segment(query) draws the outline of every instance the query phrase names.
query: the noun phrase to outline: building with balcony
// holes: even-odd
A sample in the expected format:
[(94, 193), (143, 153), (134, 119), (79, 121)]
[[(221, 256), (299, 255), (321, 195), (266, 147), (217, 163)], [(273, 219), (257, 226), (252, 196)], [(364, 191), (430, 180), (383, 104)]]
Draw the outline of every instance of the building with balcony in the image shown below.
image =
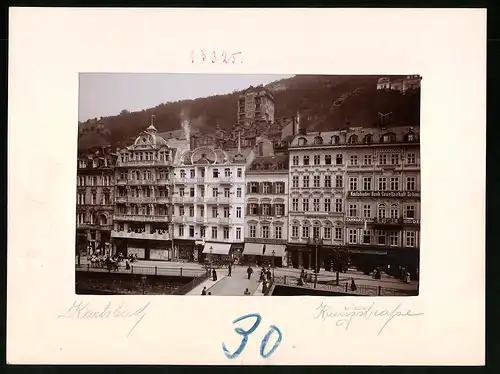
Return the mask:
[(227, 256), (232, 254), (238, 257), (243, 250), (244, 236), (245, 178), (245, 169), (255, 156), (255, 152), (251, 149), (228, 151), (208, 146), (203, 146), (185, 152), (179, 156), (172, 175), (172, 185), (173, 229), (174, 247), (179, 254), (179, 258), (190, 261), (203, 262), (207, 254)]
[(94, 146), (89, 144), (89, 149), (79, 142), (79, 151), (77, 159), (77, 175), (76, 236), (76, 249), (82, 253), (84, 249), (89, 255), (96, 252), (105, 253), (111, 251), (111, 236), (114, 195), (114, 178), (113, 171), (116, 160), (116, 156), (107, 145)]
[(251, 263), (273, 262), (277, 266), (287, 266), (286, 246), (288, 235), (288, 156), (284, 154), (274, 156), (256, 157), (246, 172), (246, 197), (245, 220), (245, 247), (243, 253), (245, 263)]
[(112, 233), (114, 252), (121, 252), (125, 255), (135, 254), (141, 259), (171, 260), (177, 257), (172, 244), (171, 211), (171, 177), (176, 150), (168, 146), (167, 141), (157, 134), (156, 129), (152, 123), (147, 129), (140, 134), (132, 145), (118, 150), (118, 157), (115, 169), (115, 181), (116, 187), (115, 206), (113, 219), (114, 225)]
[(354, 265), (371, 270), (377, 266), (395, 270), (403, 267), (413, 274), (417, 271), (419, 258), (420, 176), (419, 127), (406, 127), (390, 128), (352, 128), (342, 131), (302, 134), (296, 136), (289, 146), (290, 158), (290, 184), (289, 250), (296, 243), (299, 247), (298, 266), (310, 267), (315, 261), (316, 244), (319, 240), (318, 264), (326, 268), (345, 262), (346, 254)]

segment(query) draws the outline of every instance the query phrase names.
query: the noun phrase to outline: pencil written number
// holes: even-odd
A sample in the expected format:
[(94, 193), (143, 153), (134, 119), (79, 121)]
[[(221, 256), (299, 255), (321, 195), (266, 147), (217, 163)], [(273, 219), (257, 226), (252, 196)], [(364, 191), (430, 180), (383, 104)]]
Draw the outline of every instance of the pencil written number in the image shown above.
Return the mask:
[(190, 60), (192, 64), (197, 63), (213, 63), (211, 64), (220, 63), (228, 64), (231, 63), (233, 64), (238, 63), (243, 63), (242, 56), (242, 52), (235, 52), (231, 54), (226, 52), (218, 53), (215, 51), (209, 51), (201, 50), (197, 51), (195, 50), (191, 50), (190, 55)]

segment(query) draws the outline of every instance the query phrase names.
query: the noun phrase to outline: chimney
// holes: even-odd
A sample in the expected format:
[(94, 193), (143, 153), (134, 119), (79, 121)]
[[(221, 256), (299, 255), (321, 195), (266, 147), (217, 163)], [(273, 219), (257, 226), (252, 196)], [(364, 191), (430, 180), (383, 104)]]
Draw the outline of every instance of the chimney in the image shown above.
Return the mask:
[(292, 134), (293, 136), (297, 135), (296, 132), (296, 125), (297, 119), (294, 115), (292, 118)]
[(306, 130), (305, 128), (301, 128), (298, 130), (298, 134), (301, 135), (306, 135)]

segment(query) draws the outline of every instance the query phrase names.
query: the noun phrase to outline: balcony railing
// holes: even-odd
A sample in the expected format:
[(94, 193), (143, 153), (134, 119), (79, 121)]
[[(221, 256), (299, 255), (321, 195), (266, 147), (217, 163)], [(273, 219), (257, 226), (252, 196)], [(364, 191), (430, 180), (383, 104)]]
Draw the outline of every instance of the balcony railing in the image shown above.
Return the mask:
[(186, 184), (188, 180), (187, 178), (177, 177), (178, 178), (174, 178), (173, 180), (175, 184)]
[(218, 199), (217, 197), (207, 196), (205, 198), (205, 202), (208, 203), (217, 203)]
[(118, 238), (142, 239), (159, 240), (171, 240), (171, 238), (170, 233), (160, 234), (156, 233), (150, 234), (152, 233), (141, 233), (122, 231), (117, 231), (113, 230), (111, 233), (111, 237)]
[(120, 159), (117, 163), (117, 166), (170, 166), (171, 162), (168, 160), (131, 160), (123, 161), (123, 163)]
[(175, 223), (184, 223), (188, 221), (188, 216), (184, 215), (180, 216), (179, 215), (175, 215), (172, 217), (172, 221)]
[(204, 203), (205, 198), (203, 197), (196, 197), (195, 200), (196, 203)]
[(129, 180), (128, 181), (128, 185), (156, 185), (156, 180), (152, 179), (138, 179), (140, 180), (135, 179), (131, 179)]
[(166, 185), (170, 184), (170, 180), (165, 178), (159, 178), (161, 179), (157, 179), (157, 184), (160, 185)]
[(168, 222), (170, 221), (170, 217), (166, 215), (144, 215), (124, 214), (114, 214), (113, 217), (114, 220), (134, 221), (143, 222)]
[(218, 182), (222, 184), (223, 183), (231, 183), (232, 181), (232, 177), (230, 177), (222, 176), (218, 178)]
[(196, 183), (200, 184), (204, 184), (205, 182), (205, 178), (203, 177), (200, 177), (196, 178)]
[(230, 197), (218, 197), (217, 200), (218, 203), (223, 204), (229, 204), (230, 202)]

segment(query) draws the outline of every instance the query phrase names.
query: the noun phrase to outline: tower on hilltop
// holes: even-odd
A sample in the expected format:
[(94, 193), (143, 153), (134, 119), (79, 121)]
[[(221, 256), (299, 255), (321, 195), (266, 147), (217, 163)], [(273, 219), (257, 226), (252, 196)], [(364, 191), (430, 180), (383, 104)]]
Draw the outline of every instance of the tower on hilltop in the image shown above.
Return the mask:
[(267, 89), (261, 85), (256, 87), (251, 86), (240, 95), (238, 101), (238, 123), (242, 123), (246, 125), (257, 120), (263, 120), (267, 122), (274, 122), (274, 118), (275, 102), (272, 93)]

